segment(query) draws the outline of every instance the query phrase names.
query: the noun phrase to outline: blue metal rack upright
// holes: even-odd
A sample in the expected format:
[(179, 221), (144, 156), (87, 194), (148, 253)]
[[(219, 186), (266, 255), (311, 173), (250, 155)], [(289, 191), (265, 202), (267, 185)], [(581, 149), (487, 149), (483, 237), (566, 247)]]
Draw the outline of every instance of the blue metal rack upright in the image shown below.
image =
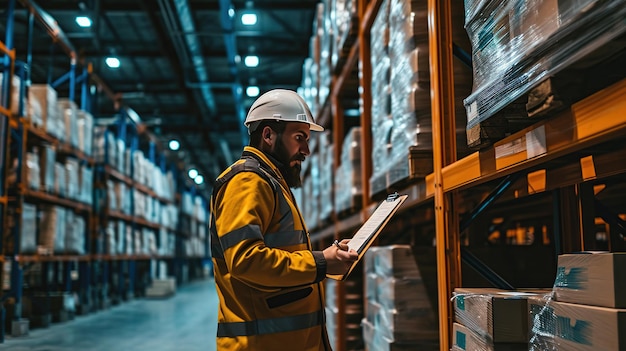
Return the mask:
[[(71, 147), (67, 147), (61, 142), (32, 126), (24, 118), (24, 98), (28, 93), (30, 78), (30, 67), (32, 60), (32, 40), (35, 18), (39, 21), (58, 45), (62, 46), (70, 58), (70, 71), (50, 84), (56, 87), (69, 83), (69, 100), (74, 101), (76, 84), (82, 84), (81, 108), (89, 112), (90, 100), (88, 85), (88, 66), (80, 76), (76, 75), (77, 64), (75, 51), (55, 22), (33, 1), (21, 1), (28, 10), (28, 42), (25, 62), (15, 61), (15, 54), (12, 50), (15, 1), (10, 0), (7, 9), (6, 45), (2, 47), (5, 52), (4, 69), (3, 96), (3, 106), (9, 107), (13, 73), (21, 78), (18, 95), (18, 106), (11, 106), (16, 116), (12, 116), (11, 110), (2, 110), (3, 115), (2, 141), (4, 165), (11, 154), (16, 161), (15, 180), (16, 187), (12, 187), (11, 206), (14, 218), (11, 236), (13, 247), (10, 253), (3, 248), (4, 258), (10, 266), (11, 276), (5, 287), (9, 287), (9, 292), (3, 296), (3, 303), (10, 297), (11, 334), (15, 336), (26, 335), (29, 330), (29, 321), (23, 318), (22, 300), (24, 275), (22, 266), (28, 264), (41, 264), (43, 274), (41, 280), (44, 299), (44, 310), (49, 310), (50, 288), (70, 294), (75, 290), (80, 298), (79, 306), (89, 305), (89, 260), (87, 255), (73, 256), (25, 256), (20, 253), (21, 227), (21, 215), (25, 200), (45, 203), (66, 208), (85, 218), (86, 227), (85, 242), (89, 245), (92, 225), (91, 210), (87, 205), (58, 196), (28, 189), (23, 179), (26, 147), (31, 140), (42, 140), (63, 146), (64, 152), (81, 160), (84, 165), (94, 163), (87, 156)], [(2, 180), (3, 186), (3, 205), (7, 206), (6, 188), (6, 173)], [(72, 283), (76, 268), (79, 272), (77, 285)], [(2, 322), (2, 337), (0, 342), (4, 341), (5, 321), (3, 317)], [(53, 273), (55, 280), (50, 284), (47, 273)]]
[[(0, 227), (3, 233), (6, 229), (6, 209), (8, 201), (6, 183), (8, 167), (7, 166), (10, 138), (10, 118), (11, 114), (10, 109), (10, 90), (13, 71), (13, 67), (15, 60), (15, 52), (12, 48), (12, 34), (13, 23), (11, 19), (7, 24), (7, 38), (6, 42), (0, 42), (0, 49), (3, 55), (3, 68), (2, 95), (0, 98), (0, 168), (2, 171), (0, 174)], [(4, 342), (5, 334), (5, 328), (6, 312), (4, 308), (4, 301), (9, 296), (4, 293), (10, 282), (5, 282), (6, 277), (0, 277), (0, 282), (2, 286), (2, 297), (0, 307), (0, 343)], [(4, 265), (14, 263), (11, 261), (5, 261), (5, 257), (0, 254), (0, 262), (4, 270)], [(0, 253), (3, 254), (4, 250), (2, 240), (0, 240)], [(13, 12), (14, 4), (9, 3), (8, 11)]]

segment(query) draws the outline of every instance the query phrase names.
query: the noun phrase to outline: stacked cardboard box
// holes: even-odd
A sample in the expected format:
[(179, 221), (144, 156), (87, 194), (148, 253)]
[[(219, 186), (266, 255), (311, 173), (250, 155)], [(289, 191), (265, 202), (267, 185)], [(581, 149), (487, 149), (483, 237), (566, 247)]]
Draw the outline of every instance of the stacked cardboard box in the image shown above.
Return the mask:
[(341, 152), (341, 163), (336, 170), (336, 177), (334, 177), (334, 201), (336, 213), (340, 215), (343, 213), (352, 213), (360, 208), (362, 193), (361, 160), (361, 127), (353, 127), (347, 134), (344, 139)]
[(332, 220), (331, 216), (334, 210), (333, 193), (333, 181), (334, 165), (333, 161), (334, 153), (334, 147), (331, 141), (331, 136), (329, 132), (323, 132), (318, 135), (319, 165), (320, 174), (319, 181), (320, 194), (319, 205), (319, 220), (321, 224), (328, 223)]
[(29, 106), (27, 115), (33, 125), (48, 130), (47, 123), (48, 120), (56, 120), (57, 112), (57, 92), (50, 85), (44, 84), (33, 84), (29, 87), (28, 96)]
[(559, 256), (557, 274), (553, 290), (553, 299), (531, 299), (529, 309), (532, 332), (531, 346), (536, 350), (544, 349), (589, 351), (594, 350), (626, 350), (626, 285), (624, 281), (626, 274), (626, 253), (604, 253), (563, 254)]
[(78, 116), (77, 114), (78, 108), (75, 102), (66, 98), (59, 98), (57, 102), (59, 111), (58, 110), (62, 122), (63, 130), (65, 134), (61, 140), (66, 140), (64, 141), (74, 147), (78, 148), (79, 144), (79, 135), (80, 131), (78, 129)]
[(550, 291), (507, 291), (498, 289), (480, 288), (456, 288), (454, 294), (455, 322), (453, 328), (453, 343), (457, 350), (528, 350), (530, 334), (529, 329), (528, 302), (531, 297), (543, 298)]
[(91, 156), (92, 154), (93, 141), (94, 125), (93, 116), (88, 112), (80, 109), (76, 111), (77, 115), (77, 128), (78, 148), (83, 151), (86, 155)]
[(336, 70), (340, 66), (342, 58), (347, 55), (354, 40), (357, 34), (358, 24), (358, 16), (356, 12), (356, 0), (332, 0), (330, 7), (330, 21), (334, 35), (333, 38), (331, 54), (331, 67)]
[(56, 149), (53, 145), (42, 145), (39, 149), (40, 174), (41, 178), (41, 185), (40, 189), (45, 192), (52, 193), (54, 192), (55, 176), (55, 171)]
[(370, 179), (370, 191), (374, 194), (382, 192), (387, 188), (385, 177), (386, 167), (385, 160), (391, 146), (390, 141), (390, 136), (393, 125), (391, 117), (390, 103), (391, 99), (390, 79), (389, 36), (389, 6), (390, 0), (383, 0), (372, 25), (370, 37), (370, 58), (372, 69), (371, 96), (372, 94), (371, 110), (372, 152), (372, 175)]
[(330, 344), (335, 348), (337, 344), (339, 329), (338, 331), (339, 325), (338, 327), (337, 321), (339, 310), (339, 305), (337, 295), (337, 281), (332, 279), (325, 279), (325, 298), (326, 326)]
[[(11, 84), (10, 91), (11, 89), (10, 104), (10, 110), (13, 115), (18, 116), (20, 112), (18, 111), (20, 102), (20, 88), (22, 84), (22, 79), (17, 75), (13, 74), (11, 78)], [(4, 79), (3, 73), (0, 73), (0, 82), (3, 82), (3, 77)], [(24, 98), (21, 102), (23, 106), (26, 106)], [(4, 93), (2, 90), (4, 86), (0, 87), (0, 93)]]
[(472, 0), (466, 2), (465, 26), (472, 45), (472, 58), (474, 82), (472, 92), (464, 101), (467, 114), (467, 138), (470, 145), (477, 146), (493, 140), (488, 140), (492, 134), (500, 138), (505, 136), (506, 121), (521, 122), (529, 117), (544, 114), (533, 111), (538, 107), (547, 110), (552, 108), (550, 99), (556, 98), (552, 93), (537, 101), (531, 101), (534, 97), (526, 95), (547, 79), (572, 66), (592, 52), (594, 64), (602, 60), (599, 49), (606, 45), (613, 46), (610, 42), (626, 31), (623, 19), (626, 14), (626, 4), (619, 0), (600, 1), (590, 0), (565, 1), (561, 0), (519, 0), (496, 1)]
[(26, 179), (23, 180), (23, 183), (27, 184), (29, 188), (35, 190), (39, 190), (41, 181), (41, 174), (40, 169), (38, 149), (36, 149), (31, 152), (26, 152), (26, 159), (24, 165), (26, 169), (25, 174)]
[(380, 247), (372, 247), (367, 251), (365, 259), (366, 283), (365, 287), (367, 303), (366, 318), (362, 321), (364, 336), (369, 350), (402, 350), (406, 349), (437, 350), (439, 338), (437, 316), (435, 309), (431, 304), (410, 246), (404, 245), (395, 245)]

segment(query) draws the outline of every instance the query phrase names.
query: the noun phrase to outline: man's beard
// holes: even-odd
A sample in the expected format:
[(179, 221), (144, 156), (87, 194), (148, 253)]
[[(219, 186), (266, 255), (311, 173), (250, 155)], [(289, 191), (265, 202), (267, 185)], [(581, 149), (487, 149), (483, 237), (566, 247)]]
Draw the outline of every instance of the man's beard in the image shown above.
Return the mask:
[(290, 162), (298, 160), (303, 162), (305, 158), (300, 152), (292, 157), (290, 156), (281, 139), (279, 137), (273, 153), (274, 157), (279, 161), (278, 167), (282, 174), (287, 184), (291, 188), (298, 188), (302, 186), (302, 180), (300, 176), (301, 171), (301, 167), (300, 163), (296, 163), (293, 167), (290, 166)]

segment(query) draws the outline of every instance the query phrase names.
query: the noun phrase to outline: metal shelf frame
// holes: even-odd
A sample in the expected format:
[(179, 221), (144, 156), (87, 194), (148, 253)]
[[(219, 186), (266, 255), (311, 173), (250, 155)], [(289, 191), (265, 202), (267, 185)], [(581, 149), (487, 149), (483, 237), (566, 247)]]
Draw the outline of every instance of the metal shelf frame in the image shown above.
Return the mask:
[[(626, 173), (626, 167), (622, 161), (626, 155), (624, 146), (597, 152), (599, 144), (624, 139), (626, 133), (626, 78), (575, 103), (569, 108), (557, 114), (537, 121), (533, 124), (489, 146), (457, 160), (456, 125), (455, 118), (454, 65), (461, 63), (472, 67), (471, 57), (452, 41), (453, 25), (450, 0), (427, 0), (433, 140), (433, 173), (398, 190), (410, 196), (400, 212), (412, 212), (419, 208), (433, 206), (435, 215), (437, 282), (439, 309), (440, 349), (449, 351), (452, 341), (451, 334), (454, 311), (450, 301), (454, 287), (462, 287), (461, 261), (478, 270), (492, 285), (511, 290), (512, 285), (488, 267), (461, 244), (460, 236), (474, 220), (492, 207), (505, 192), (515, 184), (515, 197), (522, 197), (548, 191), (552, 197), (554, 244), (555, 254), (593, 248), (592, 240), (585, 232), (592, 226), (595, 217), (601, 217), (615, 231), (624, 235), (625, 219), (593, 197), (592, 181)], [(360, 125), (362, 129), (361, 146), (362, 207), (356, 213), (344, 218), (333, 218), (332, 223), (311, 235), (311, 240), (322, 246), (364, 223), (375, 204), (370, 195), (369, 182), (372, 173), (371, 152), (371, 91), (370, 32), (373, 21), (381, 5), (381, 0), (360, 0), (358, 4), (358, 36), (350, 49), (344, 66), (334, 72), (329, 101), (323, 102), (321, 120), (332, 129), (334, 144), (340, 145), (344, 135), (344, 119), (341, 98), (345, 83), (354, 65), (360, 65), (359, 75), (362, 103)], [(495, 187), (490, 195), (463, 218), (459, 218), (460, 196), (479, 187)], [(524, 138), (537, 136), (546, 150), (519, 150), (511, 156), (503, 156), (500, 149), (519, 143)], [(610, 248), (623, 250), (624, 243), (612, 236)], [(345, 333), (338, 330), (339, 350), (345, 350)], [(341, 148), (335, 147), (334, 161), (336, 170)], [(345, 290), (342, 284), (338, 284), (337, 293), (340, 299)]]

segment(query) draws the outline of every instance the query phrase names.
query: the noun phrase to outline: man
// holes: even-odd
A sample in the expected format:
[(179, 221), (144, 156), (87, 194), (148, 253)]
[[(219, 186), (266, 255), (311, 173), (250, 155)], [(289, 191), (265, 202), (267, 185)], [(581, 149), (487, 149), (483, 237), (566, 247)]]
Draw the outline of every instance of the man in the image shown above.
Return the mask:
[(245, 123), (250, 135), (250, 144), (243, 149), (242, 157), (222, 173), (216, 181), (211, 201), (212, 214), (210, 229), (215, 278), (220, 302), (218, 316), (217, 349), (226, 351), (245, 350), (298, 350), (331, 350), (325, 326), (323, 281), (327, 274), (343, 274), (358, 257), (356, 251), (347, 249), (347, 240), (320, 251), (312, 251), (307, 229), (290, 188), (301, 186), (300, 165), (310, 153), (308, 142), (311, 131), (324, 131), (315, 121), (305, 101), (293, 91), (277, 89), (261, 95), (250, 108)]

